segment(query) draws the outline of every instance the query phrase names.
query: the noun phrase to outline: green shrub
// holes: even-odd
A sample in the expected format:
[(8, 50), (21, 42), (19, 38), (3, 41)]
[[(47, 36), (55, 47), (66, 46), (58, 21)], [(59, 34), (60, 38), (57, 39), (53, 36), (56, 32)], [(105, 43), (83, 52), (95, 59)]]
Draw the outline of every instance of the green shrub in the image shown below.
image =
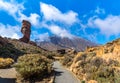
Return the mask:
[(25, 79), (31, 79), (38, 78), (42, 78), (46, 75), (50, 73), (51, 73), (52, 68), (51, 61), (50, 62), (47, 58), (40, 55), (34, 54), (28, 54), (23, 56), (22, 56), (18, 58), (18, 60), (17, 64), (14, 65), (16, 69), (17, 72)]
[(17, 60), (17, 59), (20, 55), (25, 54), (19, 50), (15, 48), (13, 44), (7, 43), (9, 44), (4, 45), (0, 47), (0, 57), (7, 58), (11, 58), (15, 60)]

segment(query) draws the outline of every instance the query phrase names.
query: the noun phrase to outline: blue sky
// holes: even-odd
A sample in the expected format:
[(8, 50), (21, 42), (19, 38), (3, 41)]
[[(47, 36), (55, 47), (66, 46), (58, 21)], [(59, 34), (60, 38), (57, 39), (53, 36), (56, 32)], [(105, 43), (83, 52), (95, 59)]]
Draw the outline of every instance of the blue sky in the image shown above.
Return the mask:
[(21, 23), (23, 19), (25, 19), (31, 22), (32, 25), (31, 30), (32, 28), (31, 40), (34, 40), (39, 38), (41, 41), (46, 40), (47, 40), (49, 36), (53, 35), (57, 35), (58, 36), (72, 38), (75, 36), (84, 38), (100, 44), (104, 44), (115, 39), (120, 37), (120, 0), (114, 0), (116, 1), (110, 0), (62, 0), (0, 0), (0, 35), (4, 37), (7, 37), (14, 38), (18, 39), (22, 37), (22, 35), (20, 31), (21, 27)]

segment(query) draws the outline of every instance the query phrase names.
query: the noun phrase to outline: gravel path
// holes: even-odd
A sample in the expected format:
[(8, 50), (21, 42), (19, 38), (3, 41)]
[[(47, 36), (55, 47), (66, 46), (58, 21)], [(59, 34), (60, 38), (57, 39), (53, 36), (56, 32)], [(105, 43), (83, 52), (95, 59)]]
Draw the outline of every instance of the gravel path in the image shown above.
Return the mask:
[(15, 83), (16, 77), (16, 72), (14, 68), (10, 68), (8, 69), (0, 69), (0, 83)]
[(60, 63), (61, 62), (55, 61), (53, 67), (55, 71), (55, 81), (53, 82), (58, 83), (80, 83), (80, 81), (69, 71), (64, 68)]

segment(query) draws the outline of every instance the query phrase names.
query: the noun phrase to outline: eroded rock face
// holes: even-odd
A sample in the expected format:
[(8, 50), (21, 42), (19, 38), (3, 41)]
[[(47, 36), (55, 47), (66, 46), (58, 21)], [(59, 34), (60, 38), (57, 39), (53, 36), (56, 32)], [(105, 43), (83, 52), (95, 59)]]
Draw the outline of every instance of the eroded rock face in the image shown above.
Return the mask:
[(30, 40), (31, 28), (31, 23), (29, 21), (25, 20), (22, 21), (22, 25), (21, 32), (23, 33), (23, 37), (19, 40), (26, 43), (28, 43)]

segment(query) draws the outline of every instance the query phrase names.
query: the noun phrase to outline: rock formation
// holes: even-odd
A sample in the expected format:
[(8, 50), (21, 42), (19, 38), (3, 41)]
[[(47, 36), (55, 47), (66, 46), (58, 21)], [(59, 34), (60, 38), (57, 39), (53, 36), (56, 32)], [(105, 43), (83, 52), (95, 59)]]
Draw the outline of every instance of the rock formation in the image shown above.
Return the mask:
[(27, 43), (30, 41), (31, 28), (31, 23), (29, 21), (25, 20), (22, 21), (22, 25), (21, 32), (23, 33), (23, 37), (19, 39), (21, 40), (20, 41)]

